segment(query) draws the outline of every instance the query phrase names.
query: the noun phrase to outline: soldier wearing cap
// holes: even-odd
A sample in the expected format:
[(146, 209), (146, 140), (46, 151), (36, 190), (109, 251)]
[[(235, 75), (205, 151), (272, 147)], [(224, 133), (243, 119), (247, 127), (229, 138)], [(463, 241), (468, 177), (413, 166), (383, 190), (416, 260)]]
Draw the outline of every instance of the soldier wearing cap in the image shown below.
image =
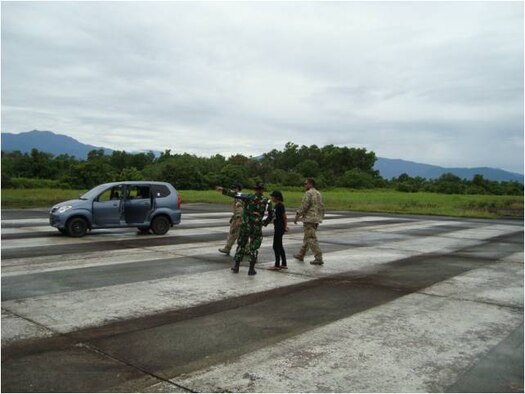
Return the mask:
[[(268, 198), (263, 195), (264, 191), (264, 184), (259, 182), (254, 186), (255, 194), (250, 194), (236, 193), (232, 190), (228, 190), (219, 186), (215, 189), (230, 197), (242, 200), (244, 204), (243, 209), (242, 221), (238, 240), (238, 244), (234, 258), (234, 265), (231, 269), (234, 273), (238, 273), (240, 264), (245, 254), (248, 254), (250, 258), (250, 267), (247, 275), (255, 275), (256, 272), (254, 268), (257, 261), (258, 251), (263, 239), (262, 228), (272, 221), (273, 217), (273, 208)], [(263, 219), (266, 211), (268, 211), (267, 219)]]
[[(232, 205), (232, 216), (230, 220), (230, 229), (225, 247), (220, 249), (219, 248), (219, 252), (229, 255), (233, 245), (238, 238), (242, 221), (243, 207), (243, 201), (239, 198), (234, 198)], [(231, 185), (231, 190), (236, 193), (240, 193), (242, 189), (242, 184), (237, 182)]]
[(318, 226), (322, 221), (325, 212), (322, 197), (319, 191), (315, 189), (315, 181), (311, 178), (307, 178), (304, 183), (305, 193), (303, 197), (301, 205), (297, 211), (294, 222), (296, 225), (298, 220), (302, 220), (304, 227), (304, 237), (303, 244), (300, 250), (294, 257), (300, 261), (304, 261), (304, 257), (309, 248), (314, 255), (314, 260), (309, 264), (320, 265), (324, 264), (320, 247), (317, 239), (316, 232)]

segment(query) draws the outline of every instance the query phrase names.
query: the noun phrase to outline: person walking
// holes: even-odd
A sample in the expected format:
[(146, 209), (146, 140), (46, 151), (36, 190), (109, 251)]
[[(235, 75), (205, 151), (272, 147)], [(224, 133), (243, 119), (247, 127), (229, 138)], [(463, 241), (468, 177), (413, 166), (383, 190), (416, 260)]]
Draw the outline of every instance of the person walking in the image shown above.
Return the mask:
[(284, 203), (283, 204), (284, 199), (282, 193), (279, 191), (273, 191), (270, 195), (274, 210), (274, 229), (273, 248), (275, 255), (275, 262), (274, 267), (270, 268), (270, 270), (276, 270), (287, 269), (286, 254), (283, 245), (283, 234), (288, 231), (287, 222), (287, 218)]
[[(238, 273), (240, 264), (245, 255), (248, 254), (250, 258), (250, 267), (247, 275), (256, 275), (255, 266), (258, 255), (258, 250), (260, 247), (263, 239), (262, 228), (272, 221), (273, 217), (273, 208), (271, 203), (268, 198), (263, 195), (264, 191), (264, 184), (259, 182), (254, 186), (255, 194), (250, 194), (236, 193), (232, 190), (228, 190), (223, 187), (218, 186), (217, 190), (230, 197), (240, 199), (244, 202), (242, 220), (240, 231), (237, 243), (238, 244), (234, 258), (234, 264), (231, 269), (233, 273)], [(266, 211), (268, 211), (267, 219), (263, 219)]]
[[(243, 201), (239, 198), (234, 198), (232, 205), (232, 216), (230, 219), (230, 228), (226, 244), (224, 248), (219, 249), (219, 252), (229, 255), (233, 245), (237, 241), (239, 234), (242, 221), (243, 207)], [(242, 184), (237, 182), (231, 186), (231, 190), (236, 193), (240, 193), (242, 189)]]
[(295, 225), (300, 220), (302, 220), (304, 228), (304, 237), (302, 246), (298, 253), (293, 256), (300, 261), (304, 261), (305, 255), (310, 248), (314, 256), (314, 260), (309, 263), (315, 265), (320, 265), (324, 264), (320, 247), (317, 239), (316, 232), (319, 225), (321, 223), (325, 213), (324, 206), (321, 194), (315, 187), (315, 180), (312, 178), (307, 178), (304, 183), (305, 194), (304, 194), (301, 205), (298, 209), (294, 221)]

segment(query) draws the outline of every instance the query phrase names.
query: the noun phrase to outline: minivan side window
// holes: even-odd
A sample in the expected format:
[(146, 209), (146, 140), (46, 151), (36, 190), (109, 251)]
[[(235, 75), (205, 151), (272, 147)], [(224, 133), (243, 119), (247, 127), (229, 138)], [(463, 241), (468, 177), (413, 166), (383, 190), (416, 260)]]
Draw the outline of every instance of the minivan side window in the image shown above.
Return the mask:
[(122, 187), (123, 186), (119, 185), (108, 189), (101, 193), (97, 199), (97, 201), (102, 202), (104, 202), (112, 200), (120, 200), (120, 199), (122, 195)]
[(152, 189), (154, 197), (156, 198), (160, 198), (165, 197), (170, 195), (170, 191), (167, 186), (163, 185), (152, 185)]
[(128, 185), (127, 188), (127, 199), (149, 199), (150, 197), (150, 187), (148, 186), (136, 185)]

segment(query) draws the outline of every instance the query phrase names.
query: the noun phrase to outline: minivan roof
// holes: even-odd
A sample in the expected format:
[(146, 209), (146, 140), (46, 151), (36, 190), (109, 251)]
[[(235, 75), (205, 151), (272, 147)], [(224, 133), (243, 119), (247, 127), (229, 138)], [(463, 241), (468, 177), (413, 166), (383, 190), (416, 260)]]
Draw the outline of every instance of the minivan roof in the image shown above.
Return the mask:
[(105, 183), (98, 186), (100, 186), (104, 185), (105, 187), (107, 184), (108, 188), (110, 186), (121, 184), (140, 185), (147, 185), (145, 184), (154, 185), (168, 185), (172, 186), (171, 184), (167, 182), (153, 181), (117, 181), (119, 182), (115, 182)]

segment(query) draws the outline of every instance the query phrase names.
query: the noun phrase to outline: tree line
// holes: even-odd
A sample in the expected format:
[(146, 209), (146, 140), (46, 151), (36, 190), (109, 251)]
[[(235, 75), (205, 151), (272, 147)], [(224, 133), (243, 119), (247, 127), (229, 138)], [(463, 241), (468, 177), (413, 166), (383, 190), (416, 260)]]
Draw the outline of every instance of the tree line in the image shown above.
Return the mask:
[(34, 149), (30, 153), (12, 152), (2, 152), (2, 188), (52, 187), (78, 189), (87, 189), (106, 182), (129, 180), (153, 180), (169, 182), (179, 189), (205, 190), (218, 185), (229, 185), (234, 182), (240, 182), (249, 187), (259, 181), (280, 186), (300, 186), (305, 177), (314, 177), (319, 188), (345, 187), (359, 189), (390, 188), (405, 192), (423, 191), (452, 194), (478, 194), (523, 195), (523, 184), (516, 182), (504, 182), (490, 181), (477, 174), (472, 180), (462, 179), (450, 173), (433, 180), (403, 174), (390, 180), (383, 179), (377, 171), (373, 169), (376, 159), (375, 153), (362, 148), (339, 147), (334, 145), (318, 146), (299, 146), (289, 141), (282, 150), (275, 149), (255, 158), (239, 154), (227, 158), (221, 155), (202, 157), (186, 153), (176, 153), (166, 150), (157, 157), (153, 152), (143, 153), (128, 153), (124, 151), (115, 151), (106, 155), (103, 150), (92, 150), (84, 161), (69, 155), (54, 155)]

